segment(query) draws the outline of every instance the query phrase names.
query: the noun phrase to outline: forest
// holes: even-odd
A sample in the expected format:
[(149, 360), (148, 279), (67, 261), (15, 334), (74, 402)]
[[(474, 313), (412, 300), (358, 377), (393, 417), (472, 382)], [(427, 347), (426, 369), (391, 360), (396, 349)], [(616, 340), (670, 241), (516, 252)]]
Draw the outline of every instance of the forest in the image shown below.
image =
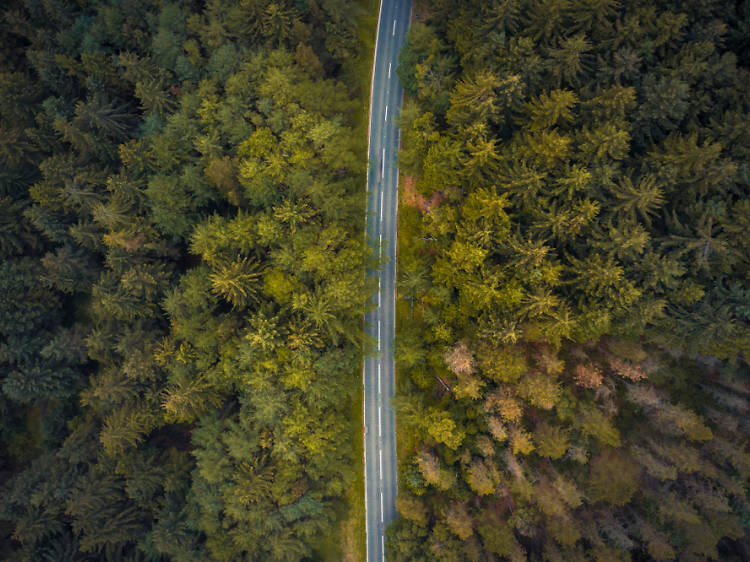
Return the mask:
[[(338, 560), (355, 534), (361, 461), (360, 368), (368, 346), (362, 320), (374, 288), (364, 271), (377, 266), (364, 236), (367, 90), (370, 51), (361, 26), (376, 3), (329, 0), (5, 0), (0, 11), (0, 559), (8, 562)], [(420, 0), (396, 71), (405, 90), (401, 127), (397, 318), (399, 518), (387, 528), (389, 562), (750, 560), (750, 368), (750, 0)]]
[(387, 559), (394, 561), (543, 561), (750, 560), (749, 434), (750, 376), (750, 144), (750, 2), (739, 0), (420, 0), (397, 71), (407, 95), (401, 117), (400, 167), (404, 186), (399, 208), (399, 232), (396, 417), (399, 430), (399, 517), (387, 530)]
[(352, 440), (362, 422), (350, 413), (360, 399), (363, 309), (370, 290), (363, 275), (371, 255), (363, 234), (366, 144), (361, 113), (369, 92), (362, 88), (357, 65), (370, 54), (357, 35), (368, 4), (337, 0), (7, 0), (0, 10), (0, 486), (0, 559), (7, 561), (225, 561), (326, 559), (326, 550), (344, 540), (339, 529), (349, 510), (347, 495), (362, 468)]

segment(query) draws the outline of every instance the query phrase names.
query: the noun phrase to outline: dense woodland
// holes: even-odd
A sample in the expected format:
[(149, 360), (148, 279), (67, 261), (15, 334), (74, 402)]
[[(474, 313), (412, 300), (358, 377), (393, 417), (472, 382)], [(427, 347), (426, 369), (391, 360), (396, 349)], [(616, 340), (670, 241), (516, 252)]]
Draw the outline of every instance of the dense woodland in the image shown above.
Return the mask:
[(398, 520), (388, 529), (388, 559), (405, 561), (574, 560), (750, 560), (749, 437), (750, 383), (747, 362), (750, 340), (750, 2), (737, 0), (428, 0), (421, 3), (397, 68), (408, 98), (401, 117), (401, 169), (418, 194), (402, 198), (400, 207), (397, 418), (400, 430)]
[(355, 479), (357, 466), (351, 439), (361, 421), (349, 415), (360, 389), (362, 314), (368, 290), (363, 272), (370, 253), (363, 237), (365, 145), (360, 113), (364, 96), (353, 62), (363, 54), (356, 38), (360, 5), (343, 0), (174, 0), (11, 0), (3, 2), (0, 26), (0, 466), (0, 559), (9, 561), (174, 560), (293, 560), (317, 558), (321, 540), (337, 540), (338, 524), (346, 511), (343, 495)]
[[(358, 461), (352, 446), (363, 341), (362, 314), (371, 291), (363, 272), (373, 264), (363, 235), (365, 138), (359, 113), (364, 95), (354, 63), (364, 52), (357, 39), (358, 4), (343, 0), (7, 0), (0, 16), (0, 557), (10, 561), (173, 560), (295, 560), (320, 558), (324, 540), (336, 542)], [(749, 0), (427, 0), (401, 54), (398, 72), (405, 89), (400, 164), (424, 205), (404, 197), (400, 210), (398, 335), (400, 470), (399, 519), (388, 529), (388, 560), (748, 560), (750, 371), (750, 32)]]

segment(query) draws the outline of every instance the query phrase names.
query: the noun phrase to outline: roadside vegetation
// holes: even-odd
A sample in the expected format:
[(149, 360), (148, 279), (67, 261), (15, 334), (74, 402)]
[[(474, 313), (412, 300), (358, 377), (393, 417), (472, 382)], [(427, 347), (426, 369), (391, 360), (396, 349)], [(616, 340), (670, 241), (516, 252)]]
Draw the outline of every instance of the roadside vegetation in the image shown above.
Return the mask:
[(361, 377), (362, 311), (369, 292), (363, 273), (369, 253), (363, 234), (366, 140), (360, 114), (369, 91), (362, 88), (361, 61), (371, 55), (358, 44), (359, 25), (369, 26), (365, 3), (342, 2), (89, 0), (40, 3), (12, 0), (3, 4), (0, 33), (0, 159), (0, 466), (3, 500), (0, 510), (0, 557), (4, 560), (260, 560), (341, 559), (343, 548), (361, 549), (363, 527), (350, 490), (361, 489), (361, 443), (351, 437), (358, 434)]
[(750, 350), (750, 139), (749, 6), (740, 2), (492, 1), (429, 0), (412, 26), (397, 71), (409, 99), (402, 110), (400, 167), (413, 191), (402, 194), (399, 221), (399, 295), (397, 336), (399, 459), (399, 518), (388, 528), (387, 559), (408, 561), (549, 560), (743, 560), (748, 558), (750, 456), (747, 450), (750, 381), (746, 359)]

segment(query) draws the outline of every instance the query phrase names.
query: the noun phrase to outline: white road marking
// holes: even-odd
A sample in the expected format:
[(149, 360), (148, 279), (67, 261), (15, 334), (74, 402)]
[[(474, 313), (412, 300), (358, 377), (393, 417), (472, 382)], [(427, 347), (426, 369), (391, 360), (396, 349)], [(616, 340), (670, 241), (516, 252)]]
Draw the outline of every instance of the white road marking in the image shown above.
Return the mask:
[(381, 348), (381, 322), (379, 319), (378, 324), (378, 350), (382, 349)]
[(383, 220), (383, 199), (384, 193), (385, 192), (381, 191), (380, 198), (380, 220), (381, 224)]
[(379, 452), (379, 457), (380, 475), (380, 476), (381, 481), (383, 476), (382, 459), (382, 448)]
[[(382, 17), (382, 8), (383, 0), (380, 0), (378, 11), (378, 16), (376, 34), (376, 40), (374, 50), (373, 61), (371, 69), (371, 83), (368, 118), (368, 153), (369, 155), (371, 144), (372, 110), (373, 97), (372, 92), (374, 91), (375, 75), (375, 70), (377, 67), (377, 60), (378, 46), (380, 34), (380, 29)], [(368, 158), (368, 165), (367, 169), (368, 173), (368, 182), (366, 192), (369, 192), (369, 180), (370, 162)], [(366, 532), (366, 541), (369, 546), (369, 536)]]
[[(371, 127), (373, 122), (373, 96), (377, 63), (377, 57), (381, 26), (381, 22), (385, 23), (383, 19), (383, 1), (381, 0), (378, 12), (378, 20), (373, 62), (371, 72), (371, 93), (369, 103), (368, 136), (368, 155), (370, 152), (372, 133)], [(380, 496), (381, 526), (379, 530), (381, 537), (381, 560), (385, 562), (384, 530), (382, 523), (384, 522), (383, 493), (381, 489)], [(367, 471), (365, 471), (365, 508), (366, 522), (369, 510), (371, 497), (367, 483)], [(372, 544), (370, 539), (375, 540), (374, 535), (374, 529), (370, 529), (367, 524), (366, 535), (366, 548), (369, 553), (369, 545)], [(363, 417), (365, 417), (368, 409), (365, 400), (363, 400)], [(368, 179), (371, 166), (375, 163), (374, 159), (368, 163)], [(392, 35), (395, 35), (396, 20), (394, 18), (392, 30)], [(389, 62), (388, 75), (389, 81), (391, 77), (391, 62)], [(380, 258), (382, 262), (382, 235), (381, 233)], [(365, 448), (364, 453), (365, 466), (367, 466), (367, 454)], [(365, 367), (363, 364), (363, 384), (365, 376)], [(370, 531), (373, 531), (373, 537), (370, 536)], [(396, 178), (396, 184), (398, 184), (398, 175)], [(369, 181), (366, 189), (369, 191)], [(393, 303), (395, 311), (395, 297)], [(377, 345), (380, 349), (380, 340)], [(373, 487), (372, 492), (376, 491)], [(365, 391), (363, 387), (363, 396)], [(400, 131), (398, 135), (400, 139)]]
[(381, 176), (385, 175), (384, 174), (385, 160), (385, 149), (384, 147), (382, 151), (381, 168)]
[(379, 362), (378, 367), (378, 394), (381, 394), (381, 366)]
[[(382, 435), (382, 409), (379, 405), (378, 412), (378, 436), (381, 437)], [(383, 450), (379, 451), (381, 456), (381, 473), (382, 471), (382, 451)]]
[(388, 112), (388, 107), (386, 104), (385, 109), (385, 122), (387, 122)]

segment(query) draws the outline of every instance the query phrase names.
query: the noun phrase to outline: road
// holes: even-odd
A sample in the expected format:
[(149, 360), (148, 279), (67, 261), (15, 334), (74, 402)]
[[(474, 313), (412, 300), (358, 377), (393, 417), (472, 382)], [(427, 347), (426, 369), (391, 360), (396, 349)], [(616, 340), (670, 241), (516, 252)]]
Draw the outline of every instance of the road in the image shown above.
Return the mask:
[(375, 251), (381, 256), (383, 264), (379, 270), (368, 272), (378, 278), (377, 308), (364, 317), (368, 332), (377, 342), (377, 354), (365, 358), (363, 370), (363, 411), (365, 428), (364, 443), (366, 525), (368, 562), (385, 560), (384, 538), (385, 528), (396, 516), (397, 471), (395, 437), (395, 418), (391, 403), (395, 388), (395, 370), (393, 354), (393, 343), (395, 324), (397, 205), (397, 185), (398, 181), (397, 158), (399, 134), (394, 117), (398, 115), (401, 104), (402, 91), (395, 72), (399, 50), (405, 39), (410, 20), (411, 0), (381, 0), (371, 91), (370, 110), (367, 222), (366, 231)]

